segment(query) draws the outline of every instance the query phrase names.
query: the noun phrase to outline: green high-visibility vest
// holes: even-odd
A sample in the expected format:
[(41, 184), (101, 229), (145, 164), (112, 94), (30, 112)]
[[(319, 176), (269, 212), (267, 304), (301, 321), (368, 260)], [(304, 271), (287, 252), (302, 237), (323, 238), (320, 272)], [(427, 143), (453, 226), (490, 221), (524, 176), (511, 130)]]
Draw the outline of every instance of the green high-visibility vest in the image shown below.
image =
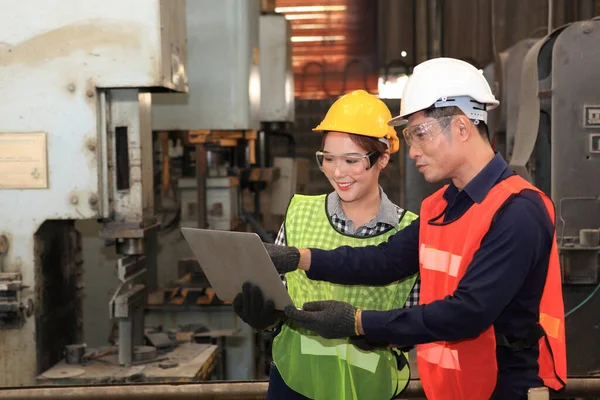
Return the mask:
[[(355, 399), (391, 399), (405, 389), (411, 376), (408, 362), (398, 371), (399, 357), (409, 357), (396, 349), (387, 348), (369, 352), (350, 344), (349, 339), (325, 339), (289, 321), (282, 326), (281, 331), (274, 339), (272, 351), (275, 364), (283, 379), (292, 390), (312, 399), (342, 400)], [(285, 224), (286, 242), (289, 247), (331, 249), (346, 245), (357, 247), (379, 244), (387, 240), (391, 235), (409, 225), (418, 216), (405, 211), (396, 228), (375, 236), (362, 238), (341, 234), (334, 229), (326, 212), (327, 195), (314, 196), (294, 195), (286, 213)], [(334, 300), (344, 301), (366, 310), (389, 310), (403, 307), (415, 283), (417, 275), (383, 286), (343, 285), (311, 280), (307, 278), (304, 271), (299, 270), (286, 274), (289, 293), (298, 308), (307, 301)]]

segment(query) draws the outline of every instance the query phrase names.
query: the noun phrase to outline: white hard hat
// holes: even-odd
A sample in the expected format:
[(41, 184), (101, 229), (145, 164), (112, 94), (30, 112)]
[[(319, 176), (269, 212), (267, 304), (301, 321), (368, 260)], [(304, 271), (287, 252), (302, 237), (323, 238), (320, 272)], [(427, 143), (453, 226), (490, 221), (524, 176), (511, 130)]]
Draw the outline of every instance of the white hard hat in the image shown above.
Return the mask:
[(433, 106), (438, 107), (457, 106), (471, 119), (487, 122), (487, 111), (496, 108), (499, 104), (492, 93), (491, 89), (482, 72), (472, 65), (464, 61), (451, 58), (436, 58), (423, 62), (415, 67), (412, 74), (404, 87), (400, 109), (400, 115), (390, 120), (387, 124), (394, 126), (405, 124), (409, 115)]

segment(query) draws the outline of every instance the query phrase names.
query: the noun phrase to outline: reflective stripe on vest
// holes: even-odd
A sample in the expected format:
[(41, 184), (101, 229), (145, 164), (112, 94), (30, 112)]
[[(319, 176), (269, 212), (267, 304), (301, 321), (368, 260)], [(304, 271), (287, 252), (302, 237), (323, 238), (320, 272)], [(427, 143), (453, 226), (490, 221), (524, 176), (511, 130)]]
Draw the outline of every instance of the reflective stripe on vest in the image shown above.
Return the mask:
[(458, 351), (447, 347), (442, 343), (435, 342), (421, 345), (419, 351), (419, 356), (430, 363), (437, 365), (442, 368), (456, 370), (460, 371), (460, 364), (458, 356)]
[(352, 345), (349, 345), (347, 339), (326, 339), (319, 336), (313, 336), (301, 335), (301, 354), (321, 356), (335, 356), (346, 361), (350, 365), (363, 369), (371, 373), (375, 373), (381, 356), (374, 352), (364, 352)]
[(428, 248), (423, 242), (420, 246), (419, 258), (422, 268), (433, 271), (442, 272), (456, 278), (459, 271), (459, 267), (463, 257), (451, 253), (433, 248)]
[[(483, 238), (487, 233), (496, 213), (508, 199), (524, 190), (532, 190), (539, 193), (553, 222), (554, 209), (551, 201), (537, 189), (516, 175), (510, 177), (494, 186), (482, 202), (473, 204), (459, 219), (443, 224), (443, 213), (447, 205), (443, 197), (446, 186), (423, 201), (421, 209), (421, 219), (419, 239), (421, 282), (420, 300), (423, 305), (453, 294), (466, 271)], [(437, 342), (417, 346), (417, 358), (420, 377), (428, 400), (456, 400), (467, 398), (474, 400), (488, 400), (494, 390), (497, 378), (496, 343), (494, 328), (490, 326), (476, 338), (450, 342)], [(538, 342), (540, 350), (539, 363), (539, 375), (547, 386), (557, 390), (562, 388), (566, 379), (566, 352), (564, 332), (564, 310), (562, 297), (561, 278), (556, 241), (554, 236), (545, 286), (540, 303), (540, 324), (546, 333)]]
[[(348, 339), (331, 340), (322, 338), (291, 323), (286, 323), (273, 341), (273, 358), (280, 374), (289, 387), (300, 394), (313, 399), (343, 400), (350, 399), (390, 399), (405, 388), (410, 377), (408, 364), (398, 372), (398, 361), (395, 353), (389, 349), (381, 349), (371, 352), (364, 351), (350, 344)], [(326, 196), (309, 196), (295, 195), (288, 209), (285, 222), (286, 242), (291, 246), (331, 249), (344, 245), (359, 247), (385, 242), (392, 234), (410, 224), (417, 216), (407, 212), (396, 228), (374, 237), (358, 238), (338, 233), (332, 226), (326, 213)], [(289, 293), (297, 307), (308, 301), (331, 299), (345, 301), (364, 309), (385, 310), (403, 307), (417, 277), (415, 276), (398, 283), (383, 286), (341, 285), (309, 280), (303, 271), (295, 271), (286, 275)]]

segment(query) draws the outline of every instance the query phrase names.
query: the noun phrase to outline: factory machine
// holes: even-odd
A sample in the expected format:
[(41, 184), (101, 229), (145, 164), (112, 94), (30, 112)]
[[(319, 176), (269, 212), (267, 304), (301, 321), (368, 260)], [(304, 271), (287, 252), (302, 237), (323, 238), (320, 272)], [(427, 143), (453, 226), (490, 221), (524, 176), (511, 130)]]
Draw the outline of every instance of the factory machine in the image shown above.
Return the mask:
[[(291, 58), (290, 26), (284, 16), (274, 12), (274, 5), (265, 10), (258, 0), (245, 1), (231, 0), (216, 2), (209, 0), (188, 1), (186, 10), (189, 66), (189, 94), (153, 94), (152, 129), (168, 142), (163, 151), (162, 174), (173, 186), (169, 192), (175, 192), (180, 217), (177, 225), (223, 230), (247, 230), (258, 233), (264, 241), (273, 241), (275, 236), (263, 227), (263, 210), (271, 211), (263, 202), (272, 200), (265, 192), (270, 184), (283, 185), (278, 175), (280, 163), (289, 164), (288, 159), (274, 159), (270, 144), (274, 137), (286, 141), (289, 153), (293, 156), (293, 138), (287, 131), (294, 118), (294, 85)], [(218, 379), (255, 379), (262, 354), (261, 347), (257, 346), (255, 333), (235, 315), (231, 307), (218, 299), (179, 231), (175, 229), (171, 246), (162, 248), (160, 258), (165, 262), (159, 267), (178, 271), (173, 280), (166, 282), (151, 295), (147, 316), (150, 324), (163, 326), (195, 324), (205, 331), (196, 333), (197, 340), (220, 345)], [(183, 149), (173, 157), (168, 156), (170, 147), (179, 142)], [(285, 207), (292, 193), (281, 188), (279, 196), (287, 194)], [(174, 168), (175, 162), (181, 164), (179, 169)]]
[[(269, 212), (283, 216), (296, 186), (291, 182), (297, 174), (298, 164), (303, 162), (295, 158), (295, 138), (289, 131), (295, 119), (294, 84), (294, 75), (292, 65), (291, 26), (284, 16), (263, 8), (260, 18), (260, 52), (261, 90), (260, 128), (257, 133), (255, 167), (253, 171), (270, 171), (271, 174), (262, 174), (250, 173), (243, 183), (254, 194), (254, 203), (253, 212), (250, 216), (254, 225), (265, 221), (261, 208), (261, 193), (271, 184)], [(272, 145), (282, 141), (286, 142), (284, 156), (277, 157)], [(275, 237), (265, 237), (271, 243)]]
[[(293, 138), (286, 132), (294, 119), (293, 79), (289, 23), (271, 7), (262, 13), (259, 2), (197, 0), (109, 1), (37, 1), (26, 6), (2, 0), (0, 59), (0, 221), (0, 387), (39, 384), (147, 381), (195, 381), (213, 376), (222, 379), (255, 379), (256, 336), (212, 291), (195, 260), (180, 255), (191, 254), (179, 232), (179, 226), (197, 226), (214, 229), (247, 229), (258, 232), (267, 241), (274, 239), (261, 228), (260, 192), (275, 181), (282, 210), (293, 192), (294, 179), (277, 180), (279, 168), (293, 175), (296, 161), (272, 157), (270, 142), (273, 137), (285, 139), (293, 157)], [(109, 337), (106, 346), (89, 347), (83, 342), (84, 268), (95, 293), (110, 291), (105, 305), (94, 304), (93, 311), (107, 311), (92, 317), (108, 321), (91, 325), (110, 332), (91, 332), (93, 337)], [(161, 187), (176, 192), (177, 219), (164, 223)], [(102, 243), (78, 232), (75, 221), (99, 221)], [(105, 246), (110, 246), (119, 258), (107, 257), (118, 283), (113, 285), (110, 274), (94, 272), (107, 267)], [(242, 190), (254, 192), (254, 210), (244, 211)], [(184, 160), (178, 171), (170, 170), (173, 159)], [(164, 280), (176, 274), (176, 282)]]
[(486, 69), (499, 93), (501, 108), (489, 117), (496, 128), (495, 145), (516, 172), (530, 181), (551, 197), (555, 204), (557, 225), (556, 232), (562, 270), (566, 317), (566, 333), (569, 376), (596, 375), (600, 372), (600, 349), (595, 345), (600, 322), (597, 311), (600, 305), (598, 269), (600, 265), (600, 140), (600, 26), (600, 19), (596, 18), (562, 26), (541, 39), (526, 39), (500, 53), (495, 64)]
[[(187, 29), (189, 94), (153, 94), (152, 129), (159, 135), (167, 136), (170, 142), (177, 140), (182, 142), (181, 171), (177, 177), (174, 170), (169, 174), (179, 201), (180, 217), (179, 225), (222, 230), (231, 230), (239, 228), (241, 201), (240, 173), (251, 165), (255, 156), (254, 148), (260, 121), (261, 83), (259, 33), (260, 4), (258, 0), (243, 1), (227, 0), (217, 2), (210, 0), (188, 1), (186, 7)], [(253, 331), (240, 321), (230, 305), (225, 304), (216, 297), (179, 230), (175, 229), (171, 246), (162, 248), (163, 268), (178, 271), (172, 282), (164, 282), (151, 296), (147, 318), (150, 324), (171, 327), (182, 325), (198, 325), (197, 334), (204, 333), (202, 341), (220, 345), (220, 358), (219, 379), (255, 379)], [(168, 171), (172, 163), (162, 163), (162, 173)]]
[[(148, 292), (156, 289), (156, 231), (159, 224), (155, 215), (153, 186), (152, 92), (188, 92), (185, 5), (185, 0), (90, 0), (83, 2), (72, 0), (34, 0), (21, 3), (5, 0), (0, 3), (0, 104), (0, 280), (0, 387), (35, 384), (41, 381), (77, 383), (99, 381), (123, 381), (142, 374), (147, 380), (197, 379), (216, 352), (216, 347), (192, 343), (163, 332), (153, 336), (144, 329), (144, 310)], [(75, 227), (76, 220), (98, 220), (102, 225), (100, 236), (120, 255), (114, 267), (119, 280), (105, 313), (94, 317), (114, 320), (116, 328), (114, 342), (102, 350), (86, 348), (83, 342), (82, 300), (86, 292), (83, 281), (82, 239)]]

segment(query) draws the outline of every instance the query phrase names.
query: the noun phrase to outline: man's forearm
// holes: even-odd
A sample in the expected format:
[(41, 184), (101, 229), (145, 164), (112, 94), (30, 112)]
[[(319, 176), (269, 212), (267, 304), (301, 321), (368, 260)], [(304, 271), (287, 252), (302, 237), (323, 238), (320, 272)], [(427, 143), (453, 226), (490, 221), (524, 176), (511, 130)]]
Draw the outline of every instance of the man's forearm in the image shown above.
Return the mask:
[(334, 250), (310, 249), (301, 249), (298, 268), (304, 270), (310, 279), (348, 285), (362, 284), (367, 285), (385, 285), (411, 276), (418, 272), (419, 264), (418, 247), (419, 223), (416, 219), (411, 225), (392, 236), (387, 241), (376, 246), (355, 247), (343, 246)]

